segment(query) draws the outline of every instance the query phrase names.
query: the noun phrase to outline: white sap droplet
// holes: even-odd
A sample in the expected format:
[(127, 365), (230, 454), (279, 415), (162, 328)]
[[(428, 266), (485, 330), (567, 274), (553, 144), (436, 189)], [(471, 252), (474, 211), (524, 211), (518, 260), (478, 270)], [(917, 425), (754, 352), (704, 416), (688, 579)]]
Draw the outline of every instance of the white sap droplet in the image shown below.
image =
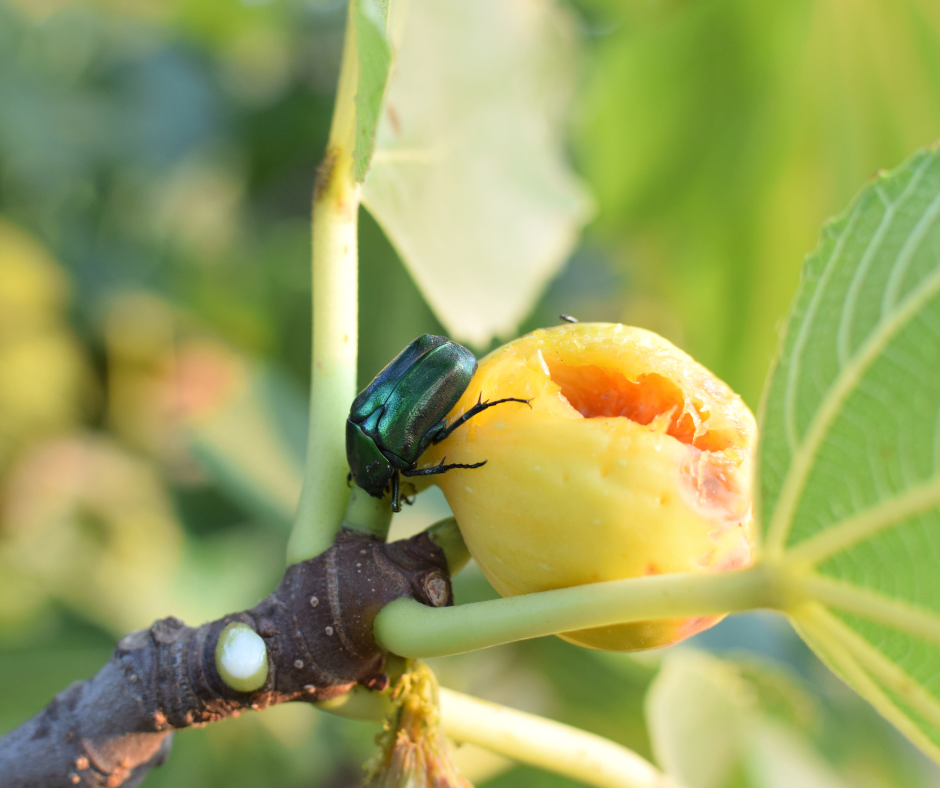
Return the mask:
[[(242, 623), (228, 625), (220, 636), (217, 651), (217, 663), (223, 678), (234, 688), (243, 691), (250, 691), (262, 685), (267, 675), (267, 654), (265, 642), (252, 628)], [(257, 685), (249, 688), (249, 684)]]

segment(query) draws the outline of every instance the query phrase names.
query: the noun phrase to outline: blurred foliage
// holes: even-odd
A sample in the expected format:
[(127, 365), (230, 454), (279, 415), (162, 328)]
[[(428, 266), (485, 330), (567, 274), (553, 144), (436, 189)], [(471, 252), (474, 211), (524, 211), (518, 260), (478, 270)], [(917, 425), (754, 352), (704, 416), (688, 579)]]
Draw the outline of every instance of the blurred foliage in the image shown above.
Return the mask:
[(801, 258), (814, 247), (822, 220), (842, 209), (861, 185), (879, 169), (892, 167), (940, 135), (940, 6), (932, 0), (797, 0), (781, 3), (717, 0), (698, 2), (585, 0), (583, 7), (590, 51), (583, 105), (575, 119), (577, 159), (598, 197), (601, 213), (595, 228), (613, 263), (631, 277), (623, 320), (658, 327), (649, 313), (663, 310), (661, 331), (715, 371), (755, 407), (776, 342), (776, 328), (796, 288)]
[[(653, 746), (658, 762), (686, 788), (786, 788), (791, 785), (806, 788), (847, 788), (858, 783), (858, 774), (840, 776), (820, 751), (821, 710), (818, 701), (793, 677), (776, 667), (752, 661), (737, 664), (690, 650), (673, 650), (667, 657), (647, 697), (647, 710)], [(867, 785), (913, 784), (917, 779), (903, 763), (889, 764), (887, 772), (875, 757), (862, 772)]]
[[(0, 0), (0, 582), (0, 732), (20, 724), (69, 683), (99, 668), (122, 633), (170, 613), (195, 622), (252, 604), (275, 585), (281, 570), (304, 435), (304, 399), (309, 361), (309, 209), (314, 171), (327, 139), (346, 5), (330, 0)], [(840, 208), (867, 178), (940, 135), (940, 7), (932, 0), (580, 0), (567, 7), (579, 25), (582, 67), (571, 126), (571, 160), (594, 191), (599, 217), (520, 329), (554, 324), (562, 311), (586, 320), (619, 320), (660, 331), (709, 366), (755, 405), (804, 254), (813, 248), (821, 221)], [(747, 659), (697, 663), (705, 681), (731, 682), (755, 701), (744, 710), (785, 729), (787, 735), (760, 739), (779, 756), (810, 719), (814, 763), (843, 784), (868, 788), (937, 786), (939, 775), (869, 708), (829, 675), (778, 621), (755, 615), (731, 619), (691, 643), (709, 650), (745, 649), (789, 665), (813, 711), (794, 715), (794, 695)], [(442, 684), (585, 727), (653, 756), (643, 705), (664, 655), (606, 655), (548, 639), (433, 662)], [(147, 786), (354, 786), (377, 729), (295, 705), (179, 734), (169, 763), (148, 778)], [(361, 232), (360, 378), (367, 381), (416, 334), (442, 330), (374, 221), (363, 212)], [(486, 783), (497, 788), (572, 785), (538, 770), (516, 768)], [(456, 580), (457, 599), (467, 601), (494, 593), (471, 567)], [(400, 521), (416, 528), (438, 516), (442, 501), (429, 493)]]

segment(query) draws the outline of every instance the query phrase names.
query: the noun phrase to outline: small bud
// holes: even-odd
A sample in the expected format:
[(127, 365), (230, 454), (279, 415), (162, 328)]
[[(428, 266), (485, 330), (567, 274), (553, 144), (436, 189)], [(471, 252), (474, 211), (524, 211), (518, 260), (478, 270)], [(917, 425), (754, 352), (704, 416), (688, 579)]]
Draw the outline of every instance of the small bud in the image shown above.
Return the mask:
[(437, 681), (425, 663), (415, 662), (412, 668), (401, 677), (390, 694), (396, 708), (387, 721), (383, 733), (376, 739), (382, 750), (367, 766), (368, 776), (366, 788), (474, 788), (469, 782), (461, 776), (453, 761), (451, 748), (440, 725)]
[(424, 588), (428, 598), (432, 605), (436, 607), (444, 606), (450, 598), (450, 585), (446, 577), (441, 572), (431, 572), (424, 580)]
[(266, 683), (268, 672), (268, 660), (266, 646), (263, 639), (249, 626), (240, 622), (231, 622), (220, 633), (216, 648), (216, 667), (223, 680), (230, 687), (240, 692), (254, 692)]

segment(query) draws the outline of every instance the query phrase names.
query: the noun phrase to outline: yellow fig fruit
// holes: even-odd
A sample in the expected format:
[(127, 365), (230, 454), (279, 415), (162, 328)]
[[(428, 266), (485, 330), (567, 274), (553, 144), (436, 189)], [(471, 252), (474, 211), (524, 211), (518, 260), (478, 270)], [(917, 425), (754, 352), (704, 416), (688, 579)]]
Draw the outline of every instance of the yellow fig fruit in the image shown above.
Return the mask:
[[(577, 323), (540, 330), (505, 345), (485, 358), (448, 420), (456, 419), (478, 401), (512, 397), (530, 399), (530, 404), (503, 403), (480, 413), (424, 455), (419, 464), (488, 462), (482, 468), (451, 471), (436, 478), (453, 511), (471, 553), (498, 593), (508, 596), (610, 580), (666, 573), (716, 572), (744, 568), (752, 563), (755, 540), (751, 486), (756, 427), (752, 412), (730, 388), (680, 350), (652, 332), (616, 324)], [(716, 623), (721, 617), (650, 621), (581, 630), (561, 635), (569, 641), (593, 648), (626, 651), (668, 646)]]

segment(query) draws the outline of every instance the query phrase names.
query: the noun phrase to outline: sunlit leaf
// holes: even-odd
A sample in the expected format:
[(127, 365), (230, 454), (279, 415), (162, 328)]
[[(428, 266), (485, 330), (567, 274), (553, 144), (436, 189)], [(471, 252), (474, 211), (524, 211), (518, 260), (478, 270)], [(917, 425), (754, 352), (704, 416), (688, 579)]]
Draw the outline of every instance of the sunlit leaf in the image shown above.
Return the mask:
[(793, 621), (806, 640), (833, 669), (926, 752), (940, 759), (940, 572), (940, 355), (940, 150), (921, 151), (895, 171), (879, 176), (862, 191), (846, 212), (825, 228), (818, 248), (808, 258), (763, 407), (760, 482), (766, 558), (782, 567), (808, 600), (792, 609)]
[(410, 0), (406, 17), (397, 20), (393, 6), (389, 27), (403, 30), (378, 131), (375, 155), (363, 191), (363, 202), (383, 227), (442, 323), (456, 338), (482, 345), (495, 335), (511, 333), (570, 252), (590, 211), (589, 199), (564, 160), (563, 116), (576, 68), (571, 20), (551, 3), (498, 0)]
[(356, 144), (354, 154), (354, 173), (357, 181), (362, 182), (366, 177), (375, 144), (376, 131), (391, 64), (391, 48), (388, 38), (388, 0), (355, 0), (355, 17), (359, 71), (358, 87), (355, 99), (356, 107)]

